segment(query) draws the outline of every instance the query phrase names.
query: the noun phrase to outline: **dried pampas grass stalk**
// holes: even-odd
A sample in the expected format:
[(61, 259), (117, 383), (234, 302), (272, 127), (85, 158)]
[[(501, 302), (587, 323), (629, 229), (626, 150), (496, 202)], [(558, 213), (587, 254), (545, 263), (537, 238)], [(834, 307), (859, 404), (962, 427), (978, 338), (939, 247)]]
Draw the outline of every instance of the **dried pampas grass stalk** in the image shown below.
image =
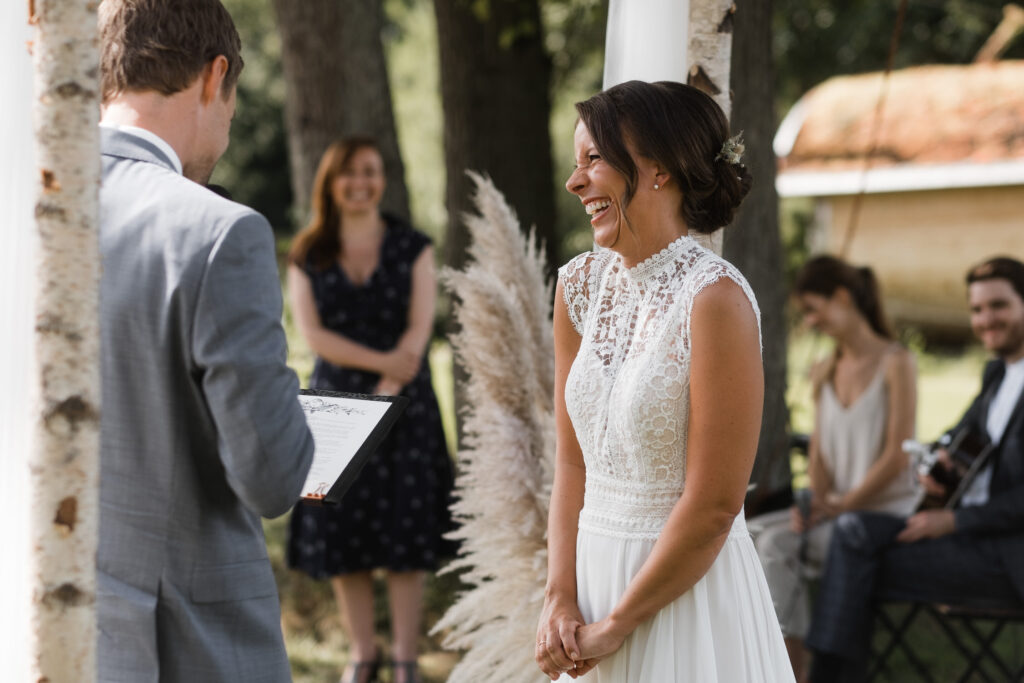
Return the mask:
[(464, 421), (465, 438), (459, 453), (460, 469), (453, 512), (461, 525), (451, 536), (461, 541), (460, 555), (444, 571), (463, 570), (462, 580), (472, 586), (460, 595), (432, 631), (445, 633), (444, 646), (466, 652), (449, 676), (450, 683), (502, 680), (510, 683), (548, 680), (534, 664), (534, 642), (546, 578), (546, 526), (554, 457), (553, 356), (551, 321), (552, 285), (546, 279), (546, 263), (533, 231), (524, 236), (514, 213), (490, 179), (469, 172), (476, 186), (474, 198), (477, 213), (464, 216), (472, 241), (465, 270), (444, 269), (441, 282), (452, 292), (459, 331), (452, 340), (455, 354), (466, 371)]

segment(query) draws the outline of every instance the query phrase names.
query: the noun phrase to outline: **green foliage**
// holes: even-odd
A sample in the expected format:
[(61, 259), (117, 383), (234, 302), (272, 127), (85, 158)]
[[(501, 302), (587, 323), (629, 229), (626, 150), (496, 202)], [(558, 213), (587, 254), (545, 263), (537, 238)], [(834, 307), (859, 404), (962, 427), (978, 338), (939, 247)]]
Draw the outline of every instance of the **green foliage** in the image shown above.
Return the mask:
[[(834, 75), (859, 73), (884, 69), (900, 0), (776, 0), (774, 10), (773, 39), (777, 73), (777, 104), (782, 114), (808, 89)], [(1002, 18), (1002, 7), (1007, 0), (931, 0), (923, 2), (910, 2), (893, 68), (932, 63), (968, 63)], [(1024, 41), (1018, 41), (1004, 57), (1024, 57)]]
[(435, 252), (440, 254), (448, 218), (445, 203), (445, 171), (443, 141), (443, 115), (440, 94), (439, 65), (436, 25), (431, 0), (386, 0), (385, 11), (389, 28), (385, 30), (385, 44), (399, 144), (406, 171), (406, 182), (410, 196), (410, 208), (414, 225), (431, 236), (435, 242)]
[(237, 108), (231, 131), (231, 144), (216, 170), (211, 182), (225, 186), (237, 201), (254, 208), (266, 216), (277, 233), (289, 233), (294, 229), (289, 217), (292, 198), (284, 117), (285, 86), (281, 62), (281, 48), (270, 0), (223, 0), (232, 16), (242, 40), (242, 54), (245, 64), (238, 86)]
[(540, 3), (545, 34), (545, 46), (552, 59), (552, 91), (557, 95), (565, 86), (575, 84), (590, 94), (599, 90), (601, 86), (605, 33), (607, 17), (607, 0), (545, 0)]
[(783, 246), (783, 266), (786, 291), (790, 291), (794, 282), (797, 274), (808, 258), (808, 238), (813, 224), (814, 200), (810, 198), (780, 198), (779, 207), (780, 224), (779, 228)]
[(529, 39), (535, 36), (538, 32), (539, 28), (534, 21), (524, 19), (517, 24), (506, 27), (499, 33), (498, 40), (499, 47), (503, 50), (508, 50), (515, 46), (519, 41)]
[(472, 13), (480, 23), (486, 23), (490, 17), (491, 9), (490, 0), (470, 0), (470, 5)]
[(563, 184), (574, 168), (573, 133), (577, 116), (574, 105), (599, 91), (602, 85), (604, 44), (607, 4), (601, 0), (548, 0), (541, 4), (546, 48), (551, 57), (552, 108), (550, 128), (555, 185), (556, 224), (554, 233), (560, 237), (559, 253), (566, 259), (592, 247), (592, 234), (588, 219), (576, 197), (566, 192)]

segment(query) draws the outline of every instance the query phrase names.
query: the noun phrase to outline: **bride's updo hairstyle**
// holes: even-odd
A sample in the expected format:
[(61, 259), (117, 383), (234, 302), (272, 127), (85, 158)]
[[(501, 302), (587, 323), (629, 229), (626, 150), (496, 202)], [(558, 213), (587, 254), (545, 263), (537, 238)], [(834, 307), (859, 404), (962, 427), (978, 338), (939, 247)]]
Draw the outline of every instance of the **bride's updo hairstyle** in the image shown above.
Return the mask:
[(602, 159), (624, 177), (627, 188), (621, 200), (624, 210), (637, 192), (638, 170), (627, 146), (627, 140), (637, 154), (660, 164), (678, 185), (683, 195), (681, 214), (689, 230), (701, 233), (710, 233), (730, 223), (739, 205), (750, 189), (752, 178), (735, 154), (729, 154), (723, 149), (729, 136), (728, 121), (715, 101), (699, 89), (679, 83), (666, 81), (652, 83), (630, 81), (612, 87), (576, 105), (580, 119), (587, 128)]

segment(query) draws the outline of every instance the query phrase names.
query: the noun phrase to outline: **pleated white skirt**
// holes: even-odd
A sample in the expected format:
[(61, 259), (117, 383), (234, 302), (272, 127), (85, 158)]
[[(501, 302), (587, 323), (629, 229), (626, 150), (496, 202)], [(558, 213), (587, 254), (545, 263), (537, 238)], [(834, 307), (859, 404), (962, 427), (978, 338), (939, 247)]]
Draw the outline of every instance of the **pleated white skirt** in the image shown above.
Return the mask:
[[(705, 576), (690, 590), (659, 611), (653, 618), (636, 629), (617, 652), (602, 661), (590, 674), (575, 680), (593, 683), (789, 683), (795, 681), (778, 622), (758, 557), (742, 517), (738, 517), (722, 550)], [(577, 579), (579, 607), (587, 624), (608, 616), (653, 548), (655, 540), (617, 537), (580, 529), (577, 541)], [(559, 680), (571, 681), (567, 675)]]

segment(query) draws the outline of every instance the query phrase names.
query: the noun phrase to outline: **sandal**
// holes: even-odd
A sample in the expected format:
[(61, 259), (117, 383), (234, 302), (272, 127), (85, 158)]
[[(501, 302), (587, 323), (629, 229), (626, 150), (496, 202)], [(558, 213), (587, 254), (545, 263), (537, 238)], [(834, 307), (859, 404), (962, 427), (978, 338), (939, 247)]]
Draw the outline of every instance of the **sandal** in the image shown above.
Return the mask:
[[(379, 658), (373, 660), (352, 662), (352, 673), (350, 677), (346, 678), (343, 676), (339, 683), (377, 683), (380, 666), (381, 663)], [(367, 672), (365, 680), (362, 676), (363, 671)]]
[[(396, 671), (403, 670), (405, 683), (423, 683), (419, 673), (417, 660), (409, 661), (392, 661), (391, 666)], [(398, 680), (396, 675), (395, 680)]]

